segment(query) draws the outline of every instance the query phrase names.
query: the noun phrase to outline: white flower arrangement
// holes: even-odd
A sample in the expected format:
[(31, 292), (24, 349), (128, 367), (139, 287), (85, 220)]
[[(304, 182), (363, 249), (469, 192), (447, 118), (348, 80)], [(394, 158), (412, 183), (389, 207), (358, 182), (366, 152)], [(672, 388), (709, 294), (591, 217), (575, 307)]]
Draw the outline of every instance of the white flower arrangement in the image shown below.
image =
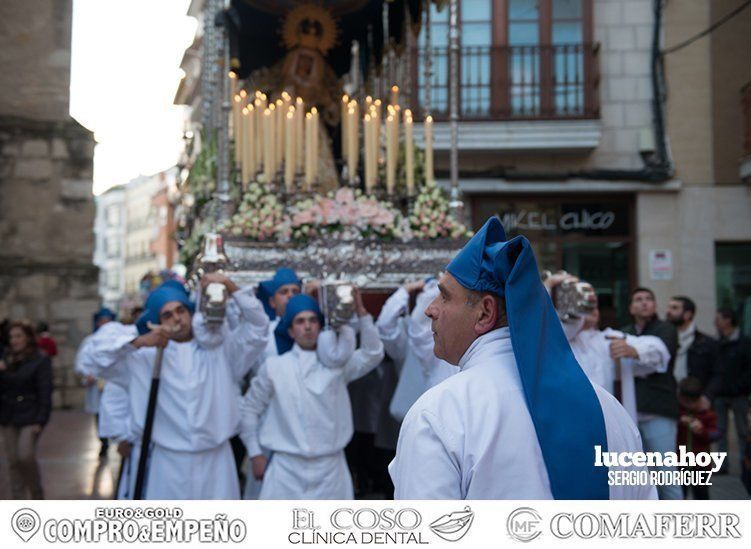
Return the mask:
[(437, 185), (435, 181), (428, 181), (421, 188), (409, 216), (409, 226), (413, 237), (418, 239), (431, 240), (442, 238), (449, 238), (456, 239), (471, 236), (471, 232), (462, 224), (457, 221), (451, 216), (448, 198), (445, 194)]

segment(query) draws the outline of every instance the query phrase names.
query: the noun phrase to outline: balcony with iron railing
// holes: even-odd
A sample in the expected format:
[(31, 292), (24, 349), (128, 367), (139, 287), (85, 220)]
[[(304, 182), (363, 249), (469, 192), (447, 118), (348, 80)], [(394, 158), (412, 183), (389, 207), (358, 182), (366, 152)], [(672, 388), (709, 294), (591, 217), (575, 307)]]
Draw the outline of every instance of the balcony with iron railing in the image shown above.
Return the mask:
[[(509, 46), (466, 46), (461, 48), (459, 58), (459, 116), (466, 120), (525, 120), (594, 119), (599, 117), (597, 46), (592, 44), (564, 44), (559, 45)], [(433, 72), (430, 89), (430, 106), (435, 120), (448, 118), (449, 102), (449, 51), (444, 48), (431, 48)], [(415, 72), (412, 79), (413, 111), (421, 112), (425, 102), (425, 87), (424, 66), (426, 55), (425, 47), (413, 50)]]
[[(460, 49), (457, 72), (459, 76), (458, 97), (460, 132), (467, 138), (462, 140), (461, 148), (492, 149), (514, 148), (589, 149), (596, 147), (599, 141), (599, 89), (598, 44), (572, 44), (516, 46), (465, 46)], [(449, 52), (446, 47), (431, 48), (432, 77), (427, 87), (425, 76), (426, 48), (413, 48), (411, 52), (411, 109), (420, 117), (426, 114), (426, 99), (429, 92), (429, 111), (437, 123), (436, 149), (448, 148), (441, 135), (441, 123), (448, 121), (450, 101)], [(508, 140), (509, 132), (513, 132), (513, 143)], [(525, 132), (530, 138), (525, 145)]]

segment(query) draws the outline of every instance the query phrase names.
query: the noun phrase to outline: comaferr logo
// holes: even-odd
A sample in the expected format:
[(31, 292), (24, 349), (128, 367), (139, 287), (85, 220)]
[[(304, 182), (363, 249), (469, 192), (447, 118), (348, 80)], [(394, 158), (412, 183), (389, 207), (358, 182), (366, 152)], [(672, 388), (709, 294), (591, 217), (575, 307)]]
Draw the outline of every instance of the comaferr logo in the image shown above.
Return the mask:
[(469, 530), (474, 520), (474, 513), (468, 505), (464, 510), (443, 515), (429, 525), (432, 532), (446, 541), (454, 542), (463, 538)]
[(518, 541), (525, 542), (529, 542), (541, 535), (542, 531), (541, 525), (542, 519), (539, 513), (535, 510), (529, 507), (523, 507), (515, 510), (508, 517), (506, 525), (509, 536)]

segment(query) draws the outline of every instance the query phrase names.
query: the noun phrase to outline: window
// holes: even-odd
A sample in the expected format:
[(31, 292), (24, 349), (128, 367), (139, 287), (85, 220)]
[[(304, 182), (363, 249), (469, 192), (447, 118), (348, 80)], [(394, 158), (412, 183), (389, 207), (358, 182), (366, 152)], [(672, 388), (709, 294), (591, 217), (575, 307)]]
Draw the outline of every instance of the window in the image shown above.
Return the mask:
[[(493, 118), (508, 119), (597, 117), (594, 49), (591, 45), (592, 0), (465, 0), (459, 3), (461, 34), (460, 72), (460, 113), (463, 118)], [(449, 107), (448, 60), (448, 9), (438, 12), (431, 6), (431, 48), (433, 64), (431, 107), (437, 117), (446, 116)], [(423, 31), (418, 41), (417, 85), (421, 88), (413, 96), (424, 100), (424, 59), (427, 42)]]
[(751, 335), (751, 243), (715, 243), (716, 286), (717, 307), (730, 307), (739, 313), (741, 329), (744, 334)]

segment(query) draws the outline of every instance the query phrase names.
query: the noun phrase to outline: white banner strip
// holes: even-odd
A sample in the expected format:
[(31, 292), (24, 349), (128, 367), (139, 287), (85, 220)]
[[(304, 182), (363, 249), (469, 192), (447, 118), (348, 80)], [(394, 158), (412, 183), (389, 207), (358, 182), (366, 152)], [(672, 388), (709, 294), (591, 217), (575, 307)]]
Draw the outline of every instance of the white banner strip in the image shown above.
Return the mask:
[(197, 501), (155, 502), (77, 501), (1, 501), (0, 537), (3, 549), (94, 544), (98, 547), (140, 547), (156, 543), (163, 547), (203, 547), (207, 544), (237, 547), (281, 548), (319, 546), (357, 546), (394, 545), (444, 547), (547, 547), (558, 546), (598, 548), (635, 547), (650, 539), (650, 547), (749, 547), (748, 525), (751, 520), (751, 501), (712, 501), (593, 502), (575, 501), (325, 501)]

